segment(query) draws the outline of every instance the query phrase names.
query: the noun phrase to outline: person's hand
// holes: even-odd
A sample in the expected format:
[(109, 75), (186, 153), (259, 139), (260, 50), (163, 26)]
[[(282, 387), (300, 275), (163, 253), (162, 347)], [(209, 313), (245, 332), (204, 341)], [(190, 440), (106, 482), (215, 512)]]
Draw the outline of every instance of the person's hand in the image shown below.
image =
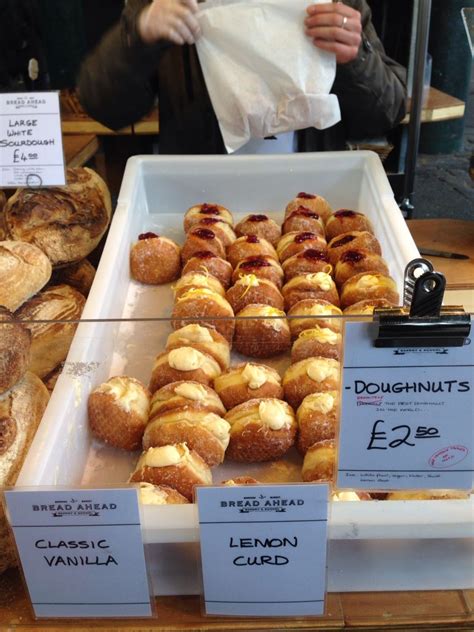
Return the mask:
[(197, 0), (154, 0), (141, 13), (138, 20), (138, 31), (141, 38), (146, 44), (153, 44), (162, 39), (168, 40), (176, 44), (193, 44), (201, 33), (199, 24), (195, 14), (198, 9)]
[(311, 5), (307, 9), (307, 16), (305, 20), (305, 34), (311, 38), (315, 46), (323, 50), (335, 53), (337, 64), (343, 64), (348, 63), (357, 57), (358, 52), (361, 41), (361, 35), (362, 29), (360, 12), (340, 2)]

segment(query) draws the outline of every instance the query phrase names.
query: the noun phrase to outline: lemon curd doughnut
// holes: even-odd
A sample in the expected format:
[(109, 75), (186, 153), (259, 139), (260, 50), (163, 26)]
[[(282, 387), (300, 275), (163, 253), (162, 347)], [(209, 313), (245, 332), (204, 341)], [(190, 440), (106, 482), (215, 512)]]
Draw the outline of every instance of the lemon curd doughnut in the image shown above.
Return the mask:
[(196, 485), (212, 485), (212, 474), (210, 468), (196, 452), (190, 450), (184, 442), (179, 444), (150, 448), (141, 455), (135, 469), (130, 478), (130, 482), (148, 482), (155, 485), (168, 485), (177, 491), (191, 502), (193, 498), (193, 490)]
[(224, 245), (217, 235), (212, 229), (200, 227), (192, 227), (186, 235), (186, 239), (181, 251), (181, 258), (184, 265), (197, 252), (205, 250), (209, 250), (216, 255), (225, 259), (226, 257)]
[(293, 256), (306, 250), (318, 250), (325, 253), (327, 249), (327, 243), (323, 236), (310, 232), (296, 232), (292, 231), (282, 236), (277, 245), (277, 253), (280, 260), (282, 262)]
[(132, 278), (139, 282), (146, 284), (165, 284), (175, 279), (179, 276), (181, 269), (180, 248), (175, 242), (168, 238), (160, 236), (152, 232), (148, 232), (139, 235), (138, 240), (132, 245), (130, 253), (130, 270)]
[(331, 275), (332, 269), (327, 252), (311, 248), (290, 257), (283, 262), (282, 266), (286, 281), (290, 281), (294, 277), (309, 273), (325, 272)]
[(227, 258), (234, 269), (239, 262), (248, 257), (270, 256), (278, 262), (278, 256), (272, 244), (265, 239), (256, 235), (246, 235), (238, 238), (227, 250)]
[(285, 234), (289, 232), (312, 232), (320, 235), (324, 237), (325, 233), (324, 224), (320, 216), (316, 213), (303, 206), (300, 206), (289, 215), (286, 218), (282, 226), (282, 233)]
[(283, 395), (283, 390), (279, 373), (274, 369), (263, 364), (251, 363), (242, 363), (237, 366), (232, 367), (214, 379), (214, 389), (221, 399), (224, 405), (228, 410), (248, 400), (258, 398), (273, 398), (282, 399)]
[(174, 298), (175, 300), (192, 288), (206, 288), (222, 296), (225, 296), (225, 290), (219, 280), (212, 276), (197, 272), (188, 272), (188, 273), (181, 276), (181, 277), (173, 287)]
[(275, 246), (281, 236), (281, 229), (275, 221), (264, 214), (249, 214), (235, 226), (235, 231), (237, 236), (241, 236), (254, 234), (265, 239), (274, 246)]
[(340, 363), (336, 360), (330, 358), (316, 357), (307, 358), (289, 366), (283, 377), (283, 387), (286, 401), (296, 410), (306, 396), (313, 393), (338, 390), (340, 382)]
[(285, 214), (285, 220), (293, 211), (298, 209), (298, 207), (303, 206), (313, 212), (317, 213), (323, 219), (324, 223), (333, 212), (331, 207), (325, 198), (314, 194), (304, 192), (300, 192), (294, 199), (290, 201), (286, 207)]
[(309, 273), (294, 277), (283, 286), (282, 291), (286, 310), (290, 309), (297, 303), (302, 300), (311, 299), (321, 299), (326, 300), (334, 305), (339, 306), (339, 295), (335, 284), (331, 276), (326, 272)]
[(131, 377), (123, 376), (116, 376), (111, 378), (106, 382), (100, 385), (91, 392), (88, 399), (88, 417), (90, 430), (95, 437), (115, 447), (132, 451), (141, 446), (142, 438), (148, 419), (150, 404), (150, 393), (139, 381)]
[(221, 374), (221, 368), (218, 362), (210, 355), (202, 352), (192, 347), (190, 342), (189, 345), (163, 352), (158, 355), (155, 360), (152, 371), (149, 388), (152, 393), (170, 383), (182, 380), (192, 380), (207, 385), (212, 384), (213, 379)]
[(231, 285), (232, 267), (228, 261), (207, 250), (195, 252), (193, 255), (186, 263), (183, 268), (182, 273), (183, 275), (191, 272), (196, 272), (217, 278), (226, 290)]
[(262, 256), (256, 256), (247, 257), (239, 262), (235, 268), (232, 277), (232, 283), (236, 283), (242, 275), (254, 274), (258, 279), (267, 279), (271, 281), (280, 289), (282, 287), (284, 276), (283, 270), (280, 264), (273, 257), (266, 255)]
[(178, 329), (188, 324), (196, 323), (214, 328), (225, 337), (231, 345), (234, 331), (234, 313), (231, 306), (225, 298), (206, 288), (197, 288), (189, 290), (177, 299), (172, 314), (172, 325), (174, 329)]
[(228, 368), (230, 363), (230, 347), (227, 341), (217, 330), (194, 323), (185, 326), (171, 333), (168, 337), (166, 347), (167, 351), (190, 345), (194, 348), (213, 357), (219, 364), (223, 371)]
[(226, 449), (229, 443), (230, 433), (230, 424), (220, 416), (198, 408), (187, 407), (169, 411), (153, 419), (147, 425), (143, 438), (143, 449), (146, 450), (151, 447), (156, 447), (170, 445), (178, 443), (186, 443), (189, 449), (194, 451), (211, 467), (223, 462)]
[(189, 501), (184, 496), (174, 489), (166, 485), (155, 485), (145, 482), (138, 483), (139, 493), (139, 500), (141, 504), (148, 505), (157, 505), (180, 504), (189, 504)]
[(339, 415), (339, 396), (337, 391), (330, 391), (322, 393), (314, 393), (309, 395), (304, 398), (296, 413), (298, 425), (297, 449), (304, 455), (310, 446), (320, 441), (331, 439), (335, 439)]
[(336, 284), (340, 288), (347, 280), (356, 274), (363, 272), (376, 272), (385, 275), (389, 275), (388, 265), (380, 255), (359, 250), (346, 250), (341, 256), (334, 269), (334, 276)]
[(327, 248), (328, 256), (331, 264), (334, 266), (341, 257), (343, 253), (349, 250), (359, 250), (375, 254), (382, 255), (380, 244), (374, 235), (366, 231), (352, 231), (341, 235), (339, 235), (329, 241)]
[(330, 240), (339, 235), (353, 231), (365, 231), (374, 234), (374, 230), (372, 224), (365, 214), (357, 211), (346, 209), (341, 209), (332, 214), (327, 220), (325, 226), (326, 238)]
[(316, 443), (309, 447), (304, 458), (302, 470), (302, 477), (303, 481), (308, 482), (324, 481), (333, 482), (336, 470), (336, 446), (334, 440), (328, 439)]
[(297, 429), (295, 414), (291, 407), (284, 401), (272, 398), (250, 400), (241, 404), (226, 413), (225, 419), (231, 424), (230, 435), (230, 441), (226, 456), (230, 459), (241, 462), (259, 462), (277, 459), (284, 455), (294, 443)]
[(365, 300), (359, 301), (347, 307), (343, 311), (343, 315), (352, 315), (369, 316), (373, 314), (376, 308), (390, 308), (394, 305), (385, 299), (373, 299), (371, 300)]
[(291, 351), (291, 362), (294, 363), (304, 359), (316, 356), (330, 358), (340, 361), (342, 350), (342, 335), (326, 327), (317, 326), (312, 328), (302, 331), (294, 342)]
[(205, 217), (191, 227), (192, 229), (201, 228), (207, 228), (213, 231), (221, 241), (225, 249), (236, 240), (236, 235), (231, 225), (221, 219), (210, 217)]
[(293, 339), (297, 338), (303, 330), (319, 327), (327, 328), (340, 333), (342, 326), (342, 319), (336, 316), (342, 316), (342, 311), (336, 306), (323, 299), (306, 299), (295, 304), (288, 312), (288, 322)]
[(267, 279), (259, 279), (256, 275), (250, 274), (241, 276), (231, 288), (226, 292), (226, 298), (232, 307), (235, 313), (239, 312), (245, 307), (250, 304), (266, 304), (282, 310), (284, 306), (283, 296), (277, 286), (271, 281)]
[(217, 204), (203, 203), (204, 204), (199, 204), (192, 207), (187, 210), (184, 216), (184, 220), (183, 227), (186, 234), (194, 224), (198, 223), (201, 219), (210, 218), (219, 219), (226, 222), (232, 227), (233, 225), (233, 218), (231, 212), (225, 207)]
[(395, 281), (390, 277), (382, 274), (370, 272), (362, 272), (351, 277), (344, 283), (341, 289), (341, 305), (343, 308), (362, 300), (379, 299), (383, 298), (395, 305), (399, 303), (399, 297)]
[(219, 396), (213, 389), (208, 386), (192, 380), (183, 380), (175, 382), (169, 383), (155, 392), (152, 396), (149, 415), (149, 421), (163, 414), (173, 410), (189, 407), (221, 415), (225, 414), (226, 410)]
[(252, 304), (247, 306), (236, 315), (234, 343), (236, 351), (251, 357), (267, 358), (281, 353), (290, 348), (291, 336), (285, 313), (282, 311), (267, 305), (257, 304)]

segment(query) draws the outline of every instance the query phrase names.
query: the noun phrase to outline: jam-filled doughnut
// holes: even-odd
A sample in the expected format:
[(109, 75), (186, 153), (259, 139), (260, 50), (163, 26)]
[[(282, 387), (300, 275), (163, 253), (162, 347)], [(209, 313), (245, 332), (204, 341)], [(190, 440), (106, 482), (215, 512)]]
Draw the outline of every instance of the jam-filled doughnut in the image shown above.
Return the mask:
[(181, 251), (181, 257), (183, 264), (187, 262), (197, 252), (208, 250), (216, 255), (225, 259), (226, 257), (226, 253), (224, 245), (215, 232), (211, 229), (197, 226), (198, 227), (192, 227), (187, 234), (186, 239)]
[(184, 230), (186, 234), (194, 224), (198, 223), (201, 219), (210, 218), (219, 219), (226, 222), (232, 227), (233, 225), (233, 218), (231, 212), (225, 207), (217, 204), (203, 203), (204, 204), (199, 204), (192, 207), (187, 210), (184, 216)]
[(277, 286), (271, 281), (267, 279), (261, 279), (251, 273), (247, 275), (242, 275), (230, 289), (226, 293), (226, 298), (232, 307), (235, 313), (239, 312), (245, 307), (250, 304), (267, 304), (283, 311), (284, 303), (283, 297)]
[(210, 355), (196, 349), (191, 344), (188, 346), (184, 346), (168, 351), (161, 352), (156, 358), (153, 365), (149, 388), (152, 393), (170, 383), (182, 380), (189, 380), (196, 381), (205, 385), (211, 385), (215, 377), (221, 374), (222, 370), (218, 362)]
[(339, 307), (339, 295), (335, 284), (331, 276), (327, 272), (322, 272), (310, 273), (294, 277), (285, 284), (282, 289), (282, 293), (285, 303), (285, 308), (287, 311), (300, 301), (307, 299), (323, 299)]
[(246, 235), (238, 238), (227, 250), (227, 258), (234, 269), (239, 262), (248, 257), (252, 257), (269, 256), (278, 261), (278, 256), (272, 244), (265, 239), (256, 235)]
[(290, 331), (286, 317), (285, 312), (267, 305), (257, 304), (252, 304), (247, 306), (236, 315), (234, 345), (236, 350), (245, 356), (267, 358), (281, 353), (290, 347), (291, 338)]
[(240, 261), (235, 268), (232, 277), (232, 283), (236, 283), (241, 276), (251, 274), (260, 279), (267, 279), (272, 281), (280, 290), (283, 284), (284, 274), (281, 265), (271, 256), (266, 255), (262, 256), (255, 256), (247, 257)]
[(386, 262), (380, 255), (364, 251), (351, 249), (344, 252), (335, 266), (334, 271), (334, 276), (337, 286), (340, 287), (350, 278), (356, 274), (363, 272), (377, 272), (385, 275), (389, 275), (389, 270)]
[(351, 277), (343, 284), (340, 295), (341, 301), (341, 306), (344, 308), (357, 302), (362, 300), (379, 299), (385, 299), (394, 305), (398, 305), (399, 300), (399, 296), (396, 283), (391, 277), (374, 272), (362, 272)]
[(298, 450), (304, 455), (314, 443), (321, 441), (335, 438), (339, 416), (339, 395), (337, 391), (329, 391), (320, 393), (312, 393), (304, 398), (297, 411), (298, 432), (297, 445)]
[(180, 274), (181, 268), (180, 248), (175, 242), (168, 238), (160, 236), (152, 232), (148, 232), (139, 235), (138, 240), (132, 245), (130, 253), (130, 270), (132, 278), (144, 284), (162, 284), (167, 283), (177, 278)]
[(341, 209), (332, 214), (327, 220), (325, 227), (326, 237), (328, 241), (339, 235), (353, 231), (366, 231), (374, 234), (373, 225), (366, 215), (357, 211), (346, 209)]
[(181, 504), (189, 504), (189, 501), (181, 494), (176, 490), (166, 485), (155, 485), (145, 482), (139, 482), (139, 500), (141, 504), (148, 505), (158, 505)]
[(324, 224), (321, 217), (318, 214), (303, 206), (300, 206), (289, 215), (287, 217), (284, 221), (282, 227), (282, 233), (285, 234), (289, 232), (311, 232), (325, 237), (325, 233)]
[(272, 398), (248, 400), (227, 412), (225, 419), (231, 424), (229, 445), (226, 455), (228, 459), (242, 462), (259, 462), (277, 459), (284, 455), (295, 442), (297, 427), (295, 415), (291, 407), (284, 401)]
[(216, 293), (204, 288), (197, 289), (191, 289), (177, 299), (172, 314), (172, 325), (174, 329), (178, 329), (188, 324), (197, 323), (207, 327), (212, 327), (222, 334), (231, 345), (234, 331), (234, 313), (231, 306), (225, 298)]
[(186, 263), (183, 268), (182, 273), (183, 275), (191, 272), (197, 272), (212, 276), (218, 279), (226, 290), (231, 285), (232, 267), (230, 263), (225, 259), (216, 255), (208, 250), (195, 252), (193, 255)]
[(286, 281), (290, 281), (294, 277), (310, 273), (325, 272), (331, 275), (332, 269), (327, 252), (315, 249), (309, 249), (288, 258), (283, 262), (282, 267)]
[(228, 369), (230, 362), (230, 346), (226, 339), (216, 330), (211, 327), (207, 327), (193, 323), (176, 330), (169, 335), (167, 340), (166, 349), (168, 351), (184, 346), (190, 345), (194, 348), (210, 355), (217, 361), (223, 370)]
[(253, 234), (263, 238), (275, 246), (281, 236), (281, 228), (275, 221), (264, 214), (249, 214), (235, 226), (235, 232), (238, 237)]
[(323, 219), (324, 223), (333, 212), (331, 207), (325, 198), (314, 194), (303, 192), (299, 192), (293, 200), (290, 201), (286, 207), (285, 214), (285, 219), (295, 210), (302, 206), (318, 214)]
[(334, 266), (341, 257), (343, 253), (349, 250), (359, 250), (381, 255), (381, 249), (380, 244), (374, 235), (366, 231), (352, 231), (341, 235), (339, 235), (331, 240), (330, 241), (327, 246), (327, 251), (330, 263)]
[(302, 479), (306, 482), (334, 482), (336, 470), (336, 445), (334, 439), (328, 439), (316, 443), (309, 447), (304, 458), (302, 470)]
[(277, 253), (280, 260), (282, 262), (293, 256), (306, 250), (312, 249), (326, 252), (327, 248), (327, 243), (323, 236), (310, 232), (289, 232), (282, 236), (277, 245)]
[(218, 395), (214, 390), (208, 386), (192, 380), (183, 380), (170, 383), (157, 390), (152, 396), (149, 415), (149, 421), (169, 411), (189, 407), (205, 411), (214, 413), (221, 416), (225, 414), (226, 409)]
[(286, 401), (296, 410), (306, 396), (312, 393), (338, 390), (340, 382), (340, 363), (336, 360), (330, 358), (316, 357), (312, 357), (300, 361), (289, 366), (283, 377), (283, 385)]
[(258, 398), (272, 398), (283, 399), (283, 390), (279, 373), (274, 369), (266, 365), (248, 362), (230, 368), (219, 376), (214, 379), (214, 389), (221, 399), (224, 405), (228, 410), (248, 400)]
[(301, 331), (301, 332), (294, 342), (291, 351), (291, 362), (294, 363), (304, 359), (317, 356), (341, 360), (342, 346), (342, 335), (326, 327), (315, 326), (315, 327)]
[(372, 299), (359, 301), (347, 307), (343, 311), (343, 315), (352, 315), (369, 316), (373, 314), (376, 308), (389, 308), (393, 307), (393, 304), (387, 300), (382, 298), (383, 299)]
[(198, 272), (189, 272), (181, 276), (181, 277), (173, 287), (174, 299), (177, 300), (181, 296), (191, 289), (196, 288), (206, 288), (222, 296), (225, 296), (225, 290), (220, 281), (213, 276)]
[(192, 226), (190, 230), (198, 228), (204, 228), (211, 229), (218, 237), (226, 249), (236, 239), (236, 235), (231, 225), (224, 220), (212, 217), (207, 217), (202, 219)]
[(189, 449), (185, 443), (163, 446), (155, 448), (150, 448), (142, 454), (129, 480), (131, 482), (148, 482), (155, 485), (167, 485), (175, 489), (190, 501), (193, 501), (193, 490), (196, 485), (212, 485), (212, 473), (205, 461), (195, 452)]
[(123, 376), (115, 376), (93, 390), (90, 394), (88, 400), (88, 417), (90, 430), (95, 437), (115, 447), (131, 451), (136, 450), (141, 444), (143, 435), (148, 419), (150, 404), (150, 392), (137, 380), (131, 377)]
[(295, 304), (288, 312), (288, 322), (293, 339), (297, 338), (302, 331), (316, 327), (328, 328), (336, 332), (340, 332), (342, 327), (341, 323), (342, 319), (337, 317), (342, 315), (342, 311), (336, 306), (323, 299), (306, 299)]

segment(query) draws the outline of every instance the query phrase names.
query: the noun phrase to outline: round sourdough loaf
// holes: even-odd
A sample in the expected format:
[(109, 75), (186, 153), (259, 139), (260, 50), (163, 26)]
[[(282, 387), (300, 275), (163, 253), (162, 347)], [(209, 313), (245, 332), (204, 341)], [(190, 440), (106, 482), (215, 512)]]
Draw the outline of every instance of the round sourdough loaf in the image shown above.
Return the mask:
[(91, 288), (95, 275), (96, 271), (93, 265), (86, 259), (79, 262), (57, 269), (53, 273), (50, 284), (53, 285), (66, 284), (73, 287), (86, 297), (87, 297)]
[(15, 321), (13, 314), (5, 308), (0, 305), (0, 394), (8, 390), (22, 378), (27, 370), (30, 358), (30, 353), (31, 335), (28, 329), (20, 323)]
[(6, 229), (4, 223), (4, 209), (6, 202), (6, 198), (5, 194), (1, 189), (0, 192), (0, 240), (5, 240), (6, 238)]

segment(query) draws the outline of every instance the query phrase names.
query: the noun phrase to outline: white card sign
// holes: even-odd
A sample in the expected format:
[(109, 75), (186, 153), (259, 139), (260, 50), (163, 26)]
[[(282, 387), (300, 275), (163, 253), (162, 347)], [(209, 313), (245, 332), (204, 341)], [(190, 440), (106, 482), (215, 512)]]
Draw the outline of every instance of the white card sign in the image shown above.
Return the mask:
[(302, 616), (323, 615), (325, 602), (328, 494), (328, 485), (277, 485), (197, 488), (205, 607), (207, 615), (252, 616)]
[(378, 323), (346, 323), (342, 408), (340, 428), (337, 487), (344, 488), (383, 490), (400, 489), (471, 489), (474, 467), (473, 397), (474, 377), (474, 345), (468, 344), (462, 347), (420, 348), (377, 348), (373, 345), (378, 329)]
[(7, 508), (34, 612), (38, 618), (65, 617), (69, 618), (88, 617), (150, 617), (152, 612), (140, 523), (137, 490), (132, 488), (125, 489), (33, 491), (14, 490), (5, 492)]
[(0, 187), (31, 187), (65, 185), (65, 173), (63, 152), (59, 96), (59, 92), (33, 92), (29, 93), (0, 93)]

